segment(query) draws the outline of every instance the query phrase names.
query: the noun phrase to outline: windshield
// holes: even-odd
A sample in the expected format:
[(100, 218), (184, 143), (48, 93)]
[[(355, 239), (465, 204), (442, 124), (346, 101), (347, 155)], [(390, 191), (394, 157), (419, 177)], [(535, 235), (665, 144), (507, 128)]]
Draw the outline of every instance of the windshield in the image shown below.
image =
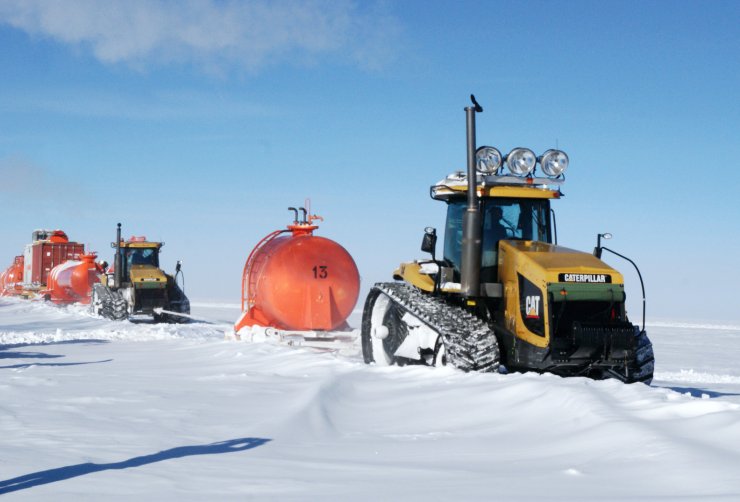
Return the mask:
[[(481, 200), (482, 220), (482, 267), (495, 267), (497, 262), (498, 241), (504, 239), (530, 240), (551, 243), (550, 224), (549, 199), (525, 199), (491, 198)], [(467, 205), (465, 199), (448, 202), (448, 210), (444, 241), (444, 258), (452, 263), (457, 271), (461, 269), (462, 221)]]
[(132, 265), (149, 265), (158, 267), (158, 254), (156, 248), (127, 248), (125, 251), (125, 260), (128, 268), (130, 269)]

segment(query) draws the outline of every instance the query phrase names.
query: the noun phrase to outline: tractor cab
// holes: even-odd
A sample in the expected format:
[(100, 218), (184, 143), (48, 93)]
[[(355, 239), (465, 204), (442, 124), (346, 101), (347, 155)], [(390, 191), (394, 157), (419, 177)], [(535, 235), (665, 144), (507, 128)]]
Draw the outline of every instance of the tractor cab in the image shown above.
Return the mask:
[[(549, 200), (558, 198), (562, 195), (557, 187), (561, 180), (540, 178), (516, 179), (511, 176), (479, 176), (477, 182), (481, 219), (481, 249), (480, 282), (498, 282), (499, 246), (500, 241), (533, 241), (551, 244), (554, 240), (552, 214)], [(447, 202), (447, 215), (445, 227), (443, 253), (444, 265), (452, 268), (454, 281), (459, 282), (462, 263), (463, 221), (468, 205), (466, 194), (468, 187), (466, 177), (461, 173), (455, 173), (431, 187), (432, 198)]]
[(159, 266), (159, 253), (164, 243), (148, 241), (144, 236), (132, 237), (128, 240), (121, 241), (119, 246), (112, 242), (112, 247), (118, 248), (119, 260), (114, 261), (121, 264), (120, 277), (121, 284), (132, 284), (137, 288), (165, 288), (167, 284), (167, 277)]
[(135, 265), (147, 265), (157, 267), (159, 266), (158, 260), (159, 250), (159, 246), (154, 246), (152, 247), (131, 247), (125, 250), (125, 254), (126, 262), (129, 268)]

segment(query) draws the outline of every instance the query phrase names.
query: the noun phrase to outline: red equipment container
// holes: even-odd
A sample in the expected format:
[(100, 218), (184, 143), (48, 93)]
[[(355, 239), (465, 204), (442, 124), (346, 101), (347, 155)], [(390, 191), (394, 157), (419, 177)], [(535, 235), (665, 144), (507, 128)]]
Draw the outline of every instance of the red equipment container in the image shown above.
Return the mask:
[(47, 290), (41, 293), (49, 300), (58, 304), (80, 303), (89, 305), (93, 284), (99, 282), (100, 267), (95, 262), (96, 254), (88, 254), (82, 256), (80, 261), (74, 260), (69, 260), (53, 268), (48, 275)]
[(21, 294), (23, 290), (22, 283), (23, 278), (24, 258), (23, 256), (16, 256), (12, 265), (0, 274), (0, 296), (9, 296)]
[(346, 320), (353, 310), (358, 298), (360, 278), (355, 262), (347, 251), (339, 244), (329, 239), (312, 234), (317, 227), (311, 223), (320, 217), (310, 216), (307, 222), (290, 224), (287, 229), (273, 232), (260, 241), (250, 254), (244, 267), (242, 285), (242, 315), (235, 325), (236, 333), (243, 327), (256, 325), (296, 331), (341, 329), (346, 327)]
[(25, 266), (23, 276), (23, 282), (28, 286), (43, 286), (47, 284), (48, 275), (52, 268), (69, 260), (77, 259), (84, 254), (84, 244), (69, 241), (66, 234), (60, 230), (53, 231), (35, 231), (33, 235), (35, 241), (25, 247)]

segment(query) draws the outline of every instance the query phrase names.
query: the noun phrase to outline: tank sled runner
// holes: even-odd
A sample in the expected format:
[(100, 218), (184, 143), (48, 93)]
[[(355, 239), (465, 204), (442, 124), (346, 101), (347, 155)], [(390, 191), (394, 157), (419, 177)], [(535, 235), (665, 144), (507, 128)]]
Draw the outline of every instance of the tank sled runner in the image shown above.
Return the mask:
[(323, 218), (309, 214), (308, 209), (290, 207), (294, 214), (294, 221), (284, 229), (271, 232), (256, 245), (249, 255), (243, 269), (241, 302), (242, 314), (235, 324), (233, 339), (248, 341), (271, 341), (293, 346), (304, 346), (331, 350), (356, 351), (355, 344), (359, 335), (351, 331), (346, 321), (356, 304), (359, 292), (359, 273), (353, 259), (344, 247), (330, 239), (313, 234), (318, 227), (314, 222)]
[(515, 148), (504, 157), (496, 147), (476, 146), (475, 117), (482, 109), (471, 95), (473, 105), (465, 108), (467, 125), (467, 172), (455, 172), (431, 187), (430, 197), (447, 205), (443, 259), (436, 259), (436, 229), (426, 228), (421, 250), (431, 254), (431, 259), (402, 263), (392, 274), (397, 282), (377, 283), (369, 292), (363, 310), (361, 341), (364, 362), (382, 365), (424, 364), (433, 366), (449, 364), (465, 371), (494, 372), (503, 366), (509, 371), (549, 372), (563, 376), (584, 376), (596, 379), (614, 378), (627, 383), (652, 381), (654, 365), (653, 347), (644, 329), (644, 286), (643, 291), (643, 327), (630, 323), (625, 308), (624, 278), (620, 272), (600, 260), (604, 250), (635, 263), (600, 243), (610, 234), (599, 234), (594, 254), (577, 251), (558, 245), (551, 202), (563, 196), (560, 188), (570, 159), (561, 150), (549, 150), (538, 156), (527, 148)]
[(180, 262), (178, 262), (174, 276), (167, 274), (159, 267), (159, 254), (164, 243), (149, 241), (143, 237), (134, 237), (125, 241), (121, 239), (121, 227), (118, 223), (116, 242), (111, 244), (115, 251), (113, 268), (100, 275), (100, 282), (93, 286), (90, 307), (94, 314), (113, 320), (123, 320), (135, 315), (151, 316), (155, 322), (188, 322), (190, 315), (190, 303), (185, 293)]

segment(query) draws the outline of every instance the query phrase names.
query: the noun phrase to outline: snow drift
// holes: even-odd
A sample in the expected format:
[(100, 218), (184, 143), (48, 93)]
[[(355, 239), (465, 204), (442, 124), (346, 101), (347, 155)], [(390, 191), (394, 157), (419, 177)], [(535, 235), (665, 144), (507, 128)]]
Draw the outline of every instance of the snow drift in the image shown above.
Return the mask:
[(239, 311), (238, 306), (193, 303), (194, 314), (210, 321), (179, 325), (107, 321), (90, 316), (81, 306), (60, 307), (0, 298), (0, 425), (5, 434), (0, 449), (0, 494), (25, 500), (169, 500), (318, 499), (341, 500), (595, 500), (735, 500), (739, 498), (740, 432), (740, 328), (664, 323), (647, 327), (655, 345), (657, 366), (653, 386), (533, 374), (465, 374), (450, 368), (402, 367), (382, 368), (364, 365), (361, 358), (287, 347), (223, 341)]

